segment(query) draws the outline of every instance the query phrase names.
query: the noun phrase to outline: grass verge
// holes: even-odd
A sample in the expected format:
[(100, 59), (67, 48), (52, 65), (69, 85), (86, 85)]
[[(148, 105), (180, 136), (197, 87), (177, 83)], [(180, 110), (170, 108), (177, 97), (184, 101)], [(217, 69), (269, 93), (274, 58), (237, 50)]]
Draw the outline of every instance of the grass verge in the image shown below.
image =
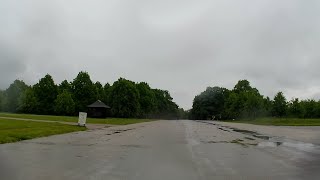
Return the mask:
[(0, 119), (0, 144), (13, 142), (30, 139), (58, 134), (67, 133), (77, 131), (82, 131), (87, 129), (84, 127), (80, 127), (72, 125), (68, 125), (59, 123), (49, 123), (43, 122), (25, 121), (13, 120), (5, 119)]
[[(22, 114), (4, 113), (0, 113), (0, 117), (20, 118), (24, 119), (43, 120), (53, 121), (68, 122), (78, 122), (78, 117), (70, 116), (60, 116), (42, 115)], [(122, 118), (111, 118), (103, 119), (87, 118), (87, 123), (98, 124), (104, 124), (119, 125), (123, 125), (139, 123), (152, 121), (153, 120), (147, 119), (142, 119)]]
[(239, 123), (245, 123), (259, 125), (264, 125), (283, 126), (320, 126), (320, 119), (308, 119), (290, 118), (258, 118), (260, 119), (249, 120), (243, 119), (245, 120), (228, 121), (228, 122)]

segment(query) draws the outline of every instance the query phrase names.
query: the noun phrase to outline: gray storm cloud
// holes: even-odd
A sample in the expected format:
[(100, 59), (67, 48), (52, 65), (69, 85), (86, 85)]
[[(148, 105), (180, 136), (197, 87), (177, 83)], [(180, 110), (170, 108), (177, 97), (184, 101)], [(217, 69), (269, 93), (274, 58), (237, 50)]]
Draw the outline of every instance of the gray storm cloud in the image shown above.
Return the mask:
[(64, 79), (72, 80), (80, 70), (89, 71), (94, 81), (112, 82), (121, 76), (136, 81), (147, 81), (154, 87), (169, 90), (178, 104), (185, 108), (190, 108), (194, 96), (202, 91), (208, 86), (223, 86), (231, 89), (239, 79), (247, 79), (265, 95), (272, 96), (278, 91), (283, 91), (288, 98), (295, 97), (307, 98), (320, 97), (320, 85), (319, 76), (320, 54), (318, 50), (320, 43), (320, 23), (318, 19), (320, 12), (320, 2), (315, 0), (306, 1), (300, 0), (277, 0), (259, 1), (253, 0), (177, 1), (142, 0), (138, 1), (112, 0), (108, 1), (98, 0), (72, 0), (66, 1), (32, 0), (28, 1), (10, 0), (0, 0), (0, 88), (5, 89), (15, 78), (24, 79), (28, 84), (33, 84), (47, 73), (51, 74), (58, 83)]

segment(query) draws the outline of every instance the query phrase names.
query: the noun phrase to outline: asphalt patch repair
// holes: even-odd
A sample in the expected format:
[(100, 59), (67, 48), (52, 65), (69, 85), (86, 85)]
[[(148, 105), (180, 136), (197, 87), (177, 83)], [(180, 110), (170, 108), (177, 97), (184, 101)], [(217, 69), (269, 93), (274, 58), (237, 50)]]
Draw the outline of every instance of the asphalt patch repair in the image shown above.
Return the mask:
[(106, 135), (110, 135), (117, 134), (128, 131), (134, 130), (136, 128), (130, 128), (130, 129), (116, 130), (113, 131), (113, 132), (105, 134)]

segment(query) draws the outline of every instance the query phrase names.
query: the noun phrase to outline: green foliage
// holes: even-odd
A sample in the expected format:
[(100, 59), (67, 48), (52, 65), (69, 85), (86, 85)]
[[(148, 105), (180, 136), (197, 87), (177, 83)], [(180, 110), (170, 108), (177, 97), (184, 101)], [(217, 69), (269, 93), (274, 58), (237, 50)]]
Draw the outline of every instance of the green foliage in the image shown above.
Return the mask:
[(300, 102), (300, 106), (301, 110), (300, 115), (301, 118), (315, 118), (320, 117), (320, 103), (315, 101), (316, 100), (305, 100)]
[(36, 84), (35, 84), (33, 88), (35, 96), (37, 100), (37, 104), (36, 112), (40, 114), (53, 114), (54, 112), (54, 107), (53, 105), (58, 93), (58, 88), (55, 84), (52, 78), (48, 73), (44, 78), (40, 79), (40, 81)]
[(117, 80), (119, 81), (114, 82), (109, 94), (110, 104), (112, 108), (112, 114), (116, 117), (136, 117), (139, 115), (140, 107), (139, 100), (140, 96), (138, 91), (134, 82), (121, 78)]
[(19, 103), (19, 112), (28, 113), (34, 113), (39, 111), (37, 109), (38, 105), (38, 101), (35, 95), (33, 88), (32, 89), (31, 87), (26, 90), (25, 91), (21, 97)]
[(260, 94), (257, 89), (250, 86), (250, 82), (246, 80), (240, 80), (235, 86), (233, 90), (229, 91), (228, 89), (217, 87), (212, 88), (210, 87), (199, 95), (195, 97), (193, 104), (192, 114), (192, 118), (197, 119), (209, 119), (213, 118), (218, 119), (225, 119), (248, 118), (254, 118), (262, 116), (267, 114), (270, 108), (268, 99), (264, 99)]
[(156, 108), (152, 114), (151, 118), (152, 117), (154, 118), (173, 119), (177, 119), (179, 115), (178, 108), (178, 106), (172, 101), (173, 99), (168, 91), (164, 90), (156, 89), (152, 89), (153, 92), (155, 96)]
[(178, 111), (179, 115), (178, 113), (178, 119), (188, 119), (189, 117), (189, 111), (185, 111), (183, 108), (179, 108)]
[(193, 108), (192, 113), (195, 119), (210, 119), (214, 118), (221, 119), (224, 115), (224, 106), (225, 102), (229, 95), (229, 90), (219, 87), (208, 87), (206, 90), (199, 95), (195, 97), (193, 104)]
[(55, 101), (55, 113), (58, 115), (73, 115), (75, 111), (75, 104), (72, 98), (72, 94), (66, 90), (65, 90), (60, 94), (58, 95), (56, 100)]
[(84, 113), (87, 109), (87, 106), (97, 100), (96, 97), (97, 97), (96, 92), (96, 88), (90, 78), (89, 74), (86, 72), (80, 72), (77, 76), (72, 83), (72, 89), (73, 99), (76, 105), (75, 110), (76, 108), (76, 112), (83, 111)]
[(286, 115), (287, 105), (286, 99), (283, 94), (282, 92), (278, 92), (274, 98), (273, 103), (273, 107), (272, 112), (274, 116), (278, 117), (282, 117)]
[(99, 81), (94, 84), (96, 91), (96, 99), (101, 100), (105, 97), (105, 94), (104, 89), (101, 83)]
[(3, 109), (4, 111), (13, 112), (17, 112), (18, 110), (19, 105), (19, 101), (21, 97), (24, 92), (28, 87), (23, 81), (19, 80), (15, 80), (4, 93), (3, 104)]
[(140, 97), (139, 101), (141, 109), (140, 114), (143, 117), (149, 117), (147, 116), (155, 110), (156, 101), (155, 96), (155, 95), (150, 87), (147, 83), (143, 82), (136, 84), (136, 87), (139, 93)]
[(226, 100), (224, 107), (225, 108), (225, 112), (227, 119), (234, 119), (240, 117), (241, 111), (242, 108), (243, 110), (243, 102), (241, 102), (240, 98), (237, 93), (233, 92), (231, 92), (229, 96)]
[(4, 97), (4, 91), (0, 90), (0, 112), (3, 111), (3, 107), (4, 99), (5, 95)]
[(283, 126), (320, 126), (320, 119), (309, 119), (291, 118), (281, 118), (269, 117), (265, 117), (263, 118), (252, 119), (248, 120), (249, 119), (243, 119), (234, 121), (230, 121), (230, 122), (235, 123), (244, 123), (260, 125), (264, 125)]
[(257, 119), (261, 119), (261, 117), (268, 117), (272, 116), (276, 117), (315, 118), (320, 118), (320, 101), (310, 100), (304, 100), (300, 101), (297, 98), (287, 102), (285, 97), (282, 92), (277, 93), (273, 101), (268, 97), (263, 97), (256, 88), (250, 86), (250, 82), (246, 80), (240, 80), (235, 86), (232, 91), (224, 90), (225, 95), (219, 97), (224, 97), (219, 100), (217, 94), (219, 94), (218, 87), (212, 88), (207, 88), (207, 90), (194, 98), (193, 107), (191, 111), (191, 119), (210, 119), (213, 115), (216, 119), (218, 114), (222, 114), (221, 118), (217, 119), (242, 119), (242, 121)]
[(63, 80), (65, 81), (62, 81), (60, 85), (58, 87), (58, 92), (60, 95), (63, 91), (67, 90), (65, 91), (71, 92), (72, 88), (71, 90), (71, 85), (67, 80)]
[(258, 117), (262, 112), (264, 107), (263, 106), (263, 97), (258, 93), (254, 91), (250, 91), (252, 92), (248, 92), (245, 94), (246, 98), (246, 99), (245, 103), (244, 108), (245, 117), (254, 118)]
[(111, 103), (109, 103), (110, 99), (109, 101), (109, 96), (111, 89), (111, 87), (109, 83), (106, 83), (103, 88), (103, 97), (101, 99), (104, 103), (109, 104)]
[(304, 110), (298, 98), (296, 98), (292, 100), (288, 103), (288, 112), (289, 116), (294, 117), (303, 117), (304, 115)]
[(70, 83), (66, 80), (62, 81), (60, 85), (55, 84), (51, 76), (47, 75), (41, 79), (34, 86), (28, 87), (23, 81), (17, 80), (5, 91), (0, 91), (0, 111), (27, 113), (40, 114), (75, 115), (80, 111), (87, 112), (87, 106), (91, 104), (97, 100), (101, 100), (112, 108), (112, 115), (116, 117), (147, 118), (168, 118), (172, 119), (180, 117), (178, 107), (173, 101), (173, 99), (168, 91), (157, 89), (152, 89), (146, 82), (137, 83), (121, 78), (111, 86), (108, 82), (104, 86), (99, 82), (93, 83), (90, 78), (89, 74), (86, 72), (80, 72), (74, 80)]

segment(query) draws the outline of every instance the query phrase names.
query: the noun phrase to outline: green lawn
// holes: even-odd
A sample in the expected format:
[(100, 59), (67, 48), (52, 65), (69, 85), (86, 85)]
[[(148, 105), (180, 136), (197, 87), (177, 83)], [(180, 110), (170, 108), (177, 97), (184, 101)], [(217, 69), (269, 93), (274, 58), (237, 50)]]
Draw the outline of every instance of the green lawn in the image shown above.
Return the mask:
[[(41, 115), (21, 114), (4, 113), (0, 113), (0, 117), (22, 118), (26, 119), (41, 120), (57, 121), (70, 122), (78, 122), (78, 117), (66, 116), (61, 116)], [(88, 118), (87, 121), (87, 123), (98, 124), (105, 124), (120, 125), (124, 125), (138, 123), (152, 121), (148, 119), (140, 119), (120, 118), (112, 118), (102, 119)]]
[(253, 124), (260, 125), (265, 125), (284, 126), (320, 126), (320, 119), (308, 119), (290, 118), (258, 118), (260, 119), (250, 120), (245, 120), (247, 119), (242, 120), (230, 121), (228, 122), (243, 123)]
[(50, 135), (66, 133), (77, 131), (82, 131), (87, 129), (84, 127), (80, 127), (73, 125), (69, 125), (58, 123), (39, 122), (29, 121), (12, 120), (8, 119), (0, 119), (0, 144), (13, 142), (30, 139), (38, 137), (50, 136)]

